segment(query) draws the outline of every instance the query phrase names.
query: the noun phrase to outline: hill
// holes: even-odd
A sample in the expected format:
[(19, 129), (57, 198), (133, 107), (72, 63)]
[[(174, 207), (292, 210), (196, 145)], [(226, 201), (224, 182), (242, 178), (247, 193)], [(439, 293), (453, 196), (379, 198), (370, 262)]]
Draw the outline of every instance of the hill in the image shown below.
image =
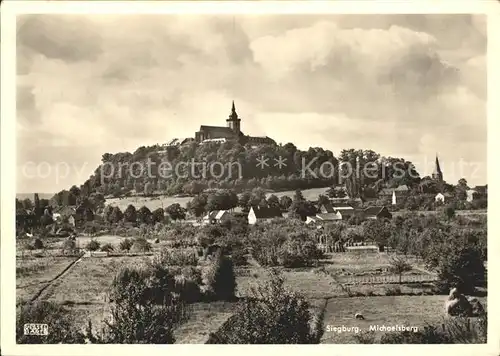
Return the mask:
[[(230, 189), (240, 192), (258, 187), (277, 192), (329, 187), (344, 183), (350, 196), (357, 196), (366, 188), (378, 190), (381, 186), (394, 186), (405, 184), (411, 187), (421, 181), (412, 163), (400, 158), (383, 157), (372, 150), (342, 150), (337, 158), (331, 151), (318, 147), (312, 147), (305, 151), (300, 150), (291, 143), (284, 144), (242, 145), (235, 141), (203, 143), (189, 142), (183, 145), (174, 146), (158, 145), (138, 148), (134, 153), (124, 152), (113, 154), (107, 153), (103, 154), (101, 163), (94, 173), (80, 188), (71, 187), (86, 197), (96, 192), (108, 197), (120, 197), (160, 195), (195, 195), (208, 189)], [(375, 164), (375, 174), (360, 177), (356, 174), (351, 174), (348, 179), (343, 171), (347, 162), (352, 167)], [(396, 177), (396, 164), (403, 171), (402, 175)]]

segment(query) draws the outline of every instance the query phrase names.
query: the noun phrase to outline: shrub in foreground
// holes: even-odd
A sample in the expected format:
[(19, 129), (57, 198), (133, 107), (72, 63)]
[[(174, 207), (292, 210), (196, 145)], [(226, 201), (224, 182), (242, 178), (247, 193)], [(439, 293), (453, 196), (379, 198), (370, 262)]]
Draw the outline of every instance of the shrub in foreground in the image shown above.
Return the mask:
[[(70, 344), (79, 343), (84, 343), (84, 336), (78, 330), (72, 322), (69, 312), (62, 306), (52, 302), (43, 301), (30, 304), (26, 304), (21, 306), (17, 314), (16, 327), (16, 342), (19, 344), (47, 344), (66, 343)], [(44, 336), (28, 335), (24, 335), (24, 325), (29, 323), (39, 323), (48, 325), (48, 335)]]
[(33, 245), (34, 249), (43, 249), (44, 247), (44, 245), (41, 239), (40, 238), (36, 238), (34, 241)]
[(121, 241), (119, 245), (120, 249), (120, 250), (125, 251), (130, 251), (131, 247), (132, 247), (133, 243), (130, 239), (126, 238), (125, 239)]
[(110, 297), (112, 302), (110, 319), (105, 321), (105, 326), (101, 335), (89, 337), (95, 343), (132, 344), (171, 344), (175, 342), (173, 331), (175, 326), (185, 318), (183, 302), (175, 298), (172, 293), (173, 278), (165, 271), (154, 271), (146, 269), (123, 268), (117, 275), (113, 281)]
[(207, 297), (220, 300), (231, 300), (235, 298), (236, 284), (236, 280), (233, 263), (231, 259), (223, 254), (219, 250), (214, 259), (202, 270), (202, 281), (204, 285), (204, 291)]
[(91, 251), (95, 251), (99, 250), (100, 246), (100, 243), (97, 241), (92, 239), (92, 240), (88, 242), (85, 248), (86, 250)]
[(430, 325), (426, 326), (417, 332), (405, 331), (398, 333), (390, 333), (384, 334), (381, 338), (380, 343), (385, 344), (469, 344), (486, 343), (486, 315), (485, 315), (473, 321), (469, 318), (455, 318), (449, 319), (439, 327)]

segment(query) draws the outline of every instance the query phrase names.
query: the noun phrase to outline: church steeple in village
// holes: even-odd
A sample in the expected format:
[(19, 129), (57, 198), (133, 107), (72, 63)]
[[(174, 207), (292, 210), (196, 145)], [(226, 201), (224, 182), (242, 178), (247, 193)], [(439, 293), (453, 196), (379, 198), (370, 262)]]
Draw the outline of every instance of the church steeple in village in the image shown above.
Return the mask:
[(240, 123), (241, 119), (239, 118), (235, 108), (235, 104), (233, 99), (232, 104), (231, 112), (227, 120), (227, 126), (232, 129), (235, 133), (239, 134), (240, 130)]
[(441, 170), (439, 161), (438, 156), (436, 153), (435, 165), (434, 172), (433, 170), (432, 177), (433, 179), (439, 182), (442, 182), (443, 180), (443, 174)]

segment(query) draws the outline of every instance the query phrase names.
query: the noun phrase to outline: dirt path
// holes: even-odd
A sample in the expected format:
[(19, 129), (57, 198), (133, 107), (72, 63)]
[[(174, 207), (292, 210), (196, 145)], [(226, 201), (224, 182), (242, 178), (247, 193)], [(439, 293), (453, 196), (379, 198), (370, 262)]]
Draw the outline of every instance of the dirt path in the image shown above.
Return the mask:
[(83, 255), (73, 261), (60, 273), (52, 279), (46, 282), (46, 283), (29, 301), (29, 303), (32, 303), (36, 301), (51, 287), (52, 287), (66, 275), (76, 263), (78, 263), (84, 257)]

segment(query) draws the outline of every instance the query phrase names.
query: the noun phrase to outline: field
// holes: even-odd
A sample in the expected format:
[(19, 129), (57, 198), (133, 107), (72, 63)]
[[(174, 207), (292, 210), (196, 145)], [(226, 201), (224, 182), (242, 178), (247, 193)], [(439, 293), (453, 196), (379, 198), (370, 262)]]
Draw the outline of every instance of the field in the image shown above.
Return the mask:
[[(328, 300), (325, 325), (333, 327), (358, 327), (360, 332), (369, 330), (370, 325), (387, 326), (395, 326), (399, 325), (422, 328), (428, 324), (439, 325), (444, 318), (444, 303), (445, 297), (438, 295), (432, 296), (381, 296), (346, 298), (337, 298)], [(327, 329), (322, 339), (322, 343), (355, 343), (355, 332), (335, 332)], [(365, 320), (357, 320), (352, 316), (356, 313), (361, 313), (365, 318)], [(481, 302), (486, 306), (486, 298), (479, 298)], [(379, 336), (384, 332), (375, 333)]]
[(39, 290), (46, 286), (61, 273), (63, 272), (66, 267), (77, 259), (74, 257), (59, 257), (51, 256), (37, 257), (33, 256), (19, 257), (16, 260), (16, 296), (17, 302), (28, 300), (36, 295)]
[[(118, 206), (123, 211), (131, 204), (138, 208), (144, 206), (148, 207), (152, 211), (158, 208), (165, 208), (170, 205), (176, 203), (180, 204), (182, 207), (186, 207), (187, 203), (192, 200), (192, 197), (184, 197), (162, 196), (150, 198), (137, 196), (133, 197), (107, 199), (105, 204), (112, 206)], [(324, 194), (328, 188), (313, 188), (311, 189), (303, 190), (302, 193), (305, 199), (312, 200), (317, 200), (319, 194)], [(279, 197), (287, 195), (288, 196), (293, 197), (295, 191), (281, 191), (283, 192), (267, 193), (267, 196), (273, 194)]]

